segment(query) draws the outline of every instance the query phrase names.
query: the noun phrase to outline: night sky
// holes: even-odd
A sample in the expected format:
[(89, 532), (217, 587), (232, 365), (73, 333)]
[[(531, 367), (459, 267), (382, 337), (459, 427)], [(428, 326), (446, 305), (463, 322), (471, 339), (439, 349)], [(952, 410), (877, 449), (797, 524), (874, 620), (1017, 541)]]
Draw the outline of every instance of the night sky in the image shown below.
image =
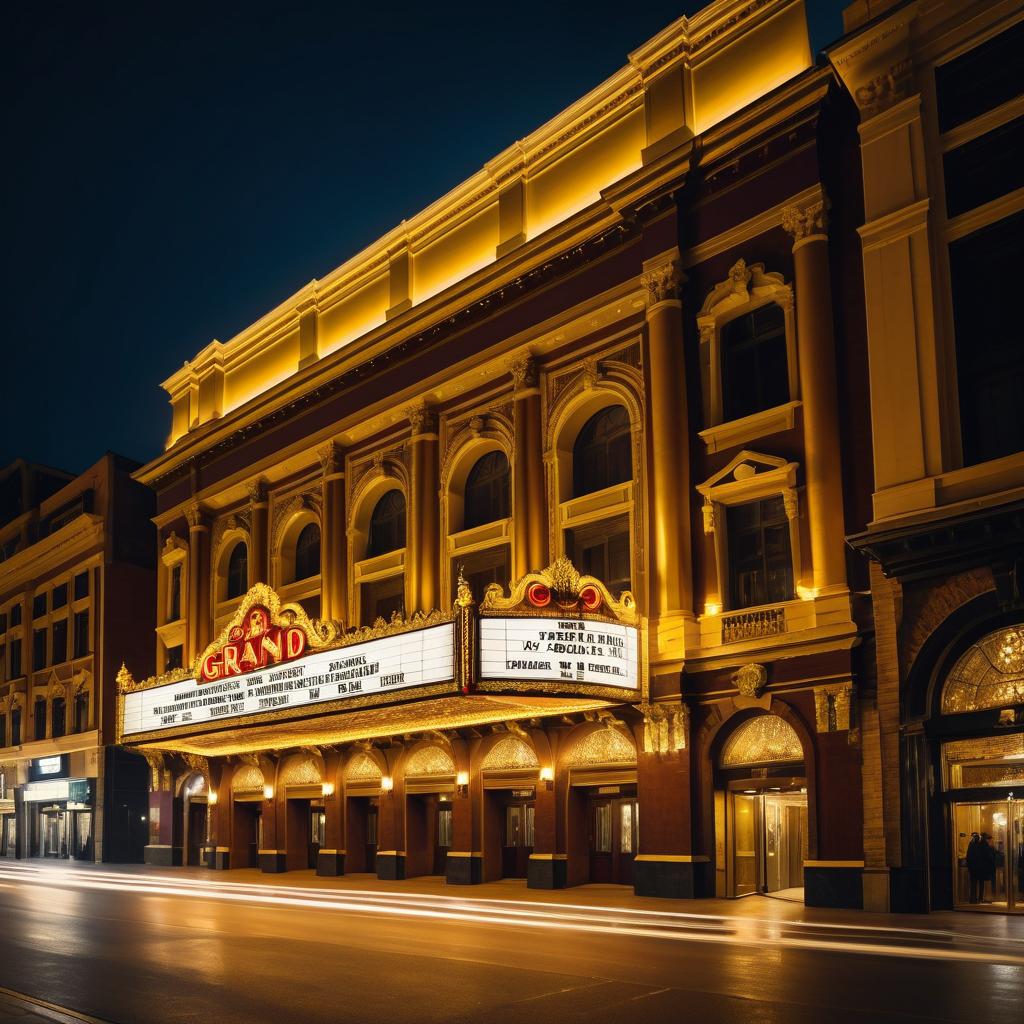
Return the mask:
[[(679, 16), (699, 10), (708, 0), (652, 0), (612, 4), (604, 0), (490, 5), (320, 2), (79, 1), (9, 5), (1, 42), (3, 95), (2, 222), (6, 255), (0, 466), (18, 457), (80, 472), (108, 449), (145, 461), (162, 450), (171, 416), (160, 382), (215, 337), (226, 341), (309, 280), (326, 274), (403, 219), (414, 214), (624, 65), (627, 53)], [(815, 51), (840, 35), (843, 0), (807, 0)]]

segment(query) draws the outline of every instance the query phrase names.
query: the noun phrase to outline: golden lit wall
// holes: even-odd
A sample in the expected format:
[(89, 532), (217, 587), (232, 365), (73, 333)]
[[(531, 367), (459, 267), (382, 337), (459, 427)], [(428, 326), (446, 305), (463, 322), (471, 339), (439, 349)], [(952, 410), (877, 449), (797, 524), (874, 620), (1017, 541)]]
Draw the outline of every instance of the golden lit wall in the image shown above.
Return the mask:
[(434, 295), (493, 261), (499, 240), (498, 205), (496, 201), (482, 212), (442, 235), (430, 245), (414, 254), (413, 301), (418, 303)]
[(322, 356), (367, 333), (384, 322), (388, 301), (388, 277), (384, 274), (346, 297), (320, 314), (319, 323), (319, 349)]
[(269, 389), (295, 372), (298, 365), (299, 351), (299, 333), (297, 327), (281, 339), (271, 345), (259, 349), (258, 357), (234, 368), (228, 373), (225, 383), (225, 409), (230, 410), (242, 404), (258, 394)]

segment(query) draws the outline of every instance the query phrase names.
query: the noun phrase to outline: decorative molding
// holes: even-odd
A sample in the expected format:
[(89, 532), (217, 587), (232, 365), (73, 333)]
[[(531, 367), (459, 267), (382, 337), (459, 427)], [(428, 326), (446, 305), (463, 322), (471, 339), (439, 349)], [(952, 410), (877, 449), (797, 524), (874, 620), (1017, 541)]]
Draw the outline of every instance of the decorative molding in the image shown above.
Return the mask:
[(680, 703), (661, 703), (645, 704), (637, 706), (644, 716), (644, 752), (662, 755), (688, 749), (689, 713), (687, 707)]
[(530, 744), (515, 734), (503, 737), (494, 744), (485, 756), (481, 764), (481, 771), (507, 771), (539, 768), (539, 760), (536, 753)]
[(318, 449), (317, 454), (321, 467), (322, 475), (327, 476), (332, 476), (342, 472), (343, 462), (343, 454), (336, 442), (329, 442)]
[(438, 420), (436, 411), (427, 406), (423, 401), (407, 407), (405, 411), (411, 425), (413, 437), (436, 434), (438, 425)]
[(634, 742), (620, 729), (610, 725), (590, 731), (572, 745), (564, 757), (565, 763), (571, 767), (587, 767), (606, 764), (636, 764), (637, 752)]
[(271, 553), (275, 555), (279, 554), (283, 534), (294, 517), (303, 511), (307, 511), (319, 521), (319, 502), (314, 495), (302, 494), (293, 496), (284, 501), (274, 505), (271, 531)]
[(682, 286), (686, 279), (682, 272), (679, 258), (673, 257), (661, 264), (646, 270), (642, 277), (642, 283), (649, 293), (649, 304), (652, 305), (669, 300), (678, 300), (681, 296)]
[(532, 394), (539, 385), (539, 369), (536, 361), (532, 355), (522, 355), (508, 362), (508, 368), (513, 380), (513, 391), (516, 396), (525, 393)]
[(816, 728), (819, 733), (833, 732), (850, 730), (853, 689), (852, 681), (835, 685), (814, 687)]
[(728, 739), (723, 749), (720, 762), (723, 767), (802, 762), (804, 757), (801, 741), (792, 726), (782, 717), (772, 714), (760, 714), (741, 724)]
[(828, 223), (828, 210), (831, 204), (824, 194), (820, 200), (801, 207), (793, 205), (786, 207), (782, 214), (782, 226), (792, 237), (795, 244), (813, 235), (827, 235)]
[(438, 746), (432, 744), (420, 748), (411, 755), (405, 765), (405, 777), (450, 775), (454, 775), (456, 770), (455, 764), (450, 754)]
[(751, 663), (743, 666), (734, 673), (732, 678), (741, 696), (755, 698), (760, 697), (767, 685), (767, 669), (763, 664)]
[(191, 531), (196, 529), (205, 528), (206, 524), (206, 512), (199, 501), (194, 501), (185, 506), (184, 513), (186, 520)]

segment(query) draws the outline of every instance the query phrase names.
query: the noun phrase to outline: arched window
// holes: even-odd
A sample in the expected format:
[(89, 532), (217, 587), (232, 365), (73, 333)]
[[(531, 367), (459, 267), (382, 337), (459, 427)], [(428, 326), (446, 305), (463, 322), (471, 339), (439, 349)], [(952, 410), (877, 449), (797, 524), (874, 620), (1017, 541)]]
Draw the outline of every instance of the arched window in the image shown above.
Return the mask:
[(585, 423), (576, 440), (573, 451), (573, 496), (579, 497), (632, 479), (630, 420), (626, 409), (619, 404), (600, 410)]
[(784, 404), (790, 399), (784, 310), (774, 302), (769, 303), (725, 323), (721, 331), (721, 368), (723, 420), (727, 422)]
[(303, 527), (297, 538), (295, 552), (295, 581), (303, 580), (316, 575), (320, 572), (320, 557), (321, 537), (319, 525), (311, 522)]
[(406, 505), (404, 496), (400, 490), (394, 489), (383, 495), (378, 501), (371, 515), (367, 557), (378, 556), (405, 547), (406, 543)]
[(231, 599), (239, 597), (247, 591), (248, 583), (247, 544), (243, 541), (238, 541), (231, 551), (228, 562), (227, 577), (227, 598)]
[(464, 495), (464, 528), (468, 529), (506, 518), (509, 514), (510, 499), (509, 464), (506, 455), (500, 451), (493, 451), (483, 456), (474, 464), (467, 477)]

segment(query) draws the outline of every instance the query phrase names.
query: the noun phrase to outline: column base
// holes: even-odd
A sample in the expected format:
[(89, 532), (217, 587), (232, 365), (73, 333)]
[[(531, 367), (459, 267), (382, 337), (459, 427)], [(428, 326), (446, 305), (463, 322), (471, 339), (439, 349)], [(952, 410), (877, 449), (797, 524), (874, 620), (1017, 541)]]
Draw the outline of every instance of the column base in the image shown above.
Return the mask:
[(383, 853), (378, 852), (376, 856), (377, 877), (382, 880), (405, 880), (405, 854), (392, 851)]
[(260, 870), (265, 873), (283, 873), (287, 870), (286, 861), (286, 851), (270, 850), (260, 850), (258, 854)]
[(633, 866), (634, 890), (636, 895), (680, 899), (693, 899), (695, 895), (695, 865), (692, 858), (674, 859), (668, 856), (640, 855), (635, 858)]
[(147, 845), (144, 849), (144, 864), (162, 867), (181, 866), (183, 862), (183, 852), (181, 847), (177, 847), (158, 845)]
[(863, 909), (870, 912), (885, 913), (890, 912), (890, 873), (887, 867), (880, 868), (864, 868), (862, 879), (863, 898), (862, 899)]
[(345, 875), (345, 851), (331, 850), (321, 850), (318, 853), (316, 871), (317, 876), (333, 877)]
[(446, 883), (456, 885), (469, 885), (481, 883), (483, 874), (483, 855), (478, 853), (449, 852), (446, 859)]
[(567, 861), (565, 855), (531, 855), (528, 865), (527, 888), (544, 889), (561, 889), (567, 887)]
[(805, 864), (804, 869), (805, 906), (814, 907), (842, 909), (863, 909), (863, 864), (854, 862), (817, 862), (812, 864)]

